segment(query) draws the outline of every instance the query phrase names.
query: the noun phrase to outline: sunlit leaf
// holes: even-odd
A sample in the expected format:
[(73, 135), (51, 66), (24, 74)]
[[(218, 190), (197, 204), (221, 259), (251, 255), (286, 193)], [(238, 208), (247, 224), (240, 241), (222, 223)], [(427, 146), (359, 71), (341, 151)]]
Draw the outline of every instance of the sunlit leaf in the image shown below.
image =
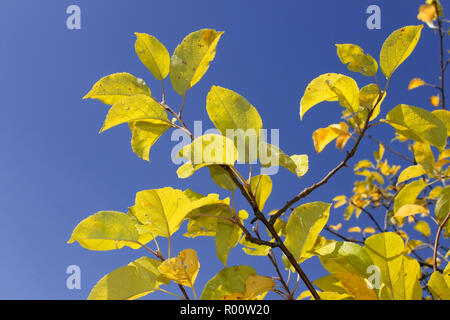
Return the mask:
[(326, 128), (320, 128), (313, 132), (313, 137), (314, 147), (319, 154), (330, 142), (339, 137), (342, 136), (350, 137), (348, 130), (348, 126), (343, 122), (339, 124), (333, 124)]
[(270, 195), (272, 190), (272, 181), (270, 177), (266, 175), (259, 175), (251, 178), (250, 184), (253, 195), (254, 195), (259, 208), (262, 211), (264, 207), (266, 201)]
[(208, 168), (210, 172), (210, 175), (212, 179), (218, 186), (227, 190), (233, 191), (236, 190), (237, 186), (232, 179), (228, 173), (222, 166), (218, 165), (209, 165)]
[(365, 54), (362, 48), (356, 45), (352, 44), (336, 44), (337, 50), (337, 54), (343, 64), (348, 64), (347, 67), (350, 71), (359, 72), (366, 76), (373, 76), (377, 73), (378, 65), (375, 59), (369, 54)]
[(428, 209), (423, 207), (423, 206), (412, 204), (406, 204), (402, 206), (395, 212), (395, 217), (405, 217), (421, 213), (422, 214), (427, 214), (429, 213)]
[(410, 81), (408, 86), (408, 90), (412, 90), (419, 87), (423, 86), (427, 83), (420, 78), (415, 78)]
[(151, 72), (156, 79), (162, 80), (168, 76), (170, 65), (170, 56), (167, 50), (163, 44), (158, 41), (155, 37), (144, 33), (135, 33), (137, 38), (135, 44), (135, 50), (137, 54), (142, 62)]
[(340, 272), (332, 275), (337, 278), (349, 294), (357, 300), (378, 300), (377, 296), (374, 290), (368, 287), (368, 285), (365, 280), (361, 276), (354, 274), (346, 272)]
[(361, 233), (362, 230), (361, 229), (359, 226), (355, 226), (350, 228), (346, 231), (348, 232), (353, 233)]
[(426, 174), (426, 172), (423, 167), (419, 164), (420, 165), (413, 165), (406, 168), (401, 172), (398, 178), (397, 183), (398, 184), (411, 179), (419, 177), (425, 174)]
[(395, 198), (394, 205), (394, 213), (398, 213), (396, 212), (405, 205), (410, 204), (414, 204), (414, 201), (415, 203), (417, 197), (420, 193), (427, 185), (427, 183), (423, 180), (416, 180), (406, 185), (400, 190)]
[(210, 64), (215, 57), (217, 44), (223, 32), (217, 32), (216, 30), (208, 29), (203, 29), (189, 34), (184, 39), (176, 48), (170, 62), (170, 77), (173, 88), (179, 94), (183, 96), (187, 93), (185, 92), (192, 87), (201, 79), (208, 69)]
[(438, 107), (440, 103), (440, 97), (439, 95), (435, 95), (430, 97), (430, 101), (431, 105), (436, 106), (434, 107)]
[(130, 96), (141, 94), (151, 96), (151, 92), (149, 88), (142, 79), (136, 77), (128, 73), (116, 73), (104, 77), (94, 84), (93, 88), (82, 98), (85, 99), (90, 98), (99, 100), (106, 104), (111, 105), (117, 103)]
[(164, 261), (159, 265), (158, 269), (163, 276), (176, 282), (184, 286), (193, 287), (196, 278), (200, 267), (196, 251), (192, 249), (185, 249), (179, 253), (177, 257), (171, 258)]
[(409, 56), (415, 48), (419, 40), (423, 26), (407, 26), (393, 32), (385, 41), (380, 52), (380, 66), (382, 71), (386, 78), (390, 78), (392, 74)]
[(439, 271), (435, 271), (431, 276), (428, 283), (428, 287), (431, 292), (436, 299), (443, 300), (450, 300), (450, 276), (448, 275), (443, 276)]
[(149, 120), (143, 121), (130, 122), (129, 126), (132, 133), (132, 138), (131, 143), (133, 151), (141, 158), (146, 161), (150, 161), (149, 156), (150, 149), (163, 133), (169, 129), (172, 126), (166, 122), (157, 120)]
[(281, 166), (287, 169), (296, 175), (300, 178), (308, 172), (309, 166), (309, 162), (308, 155), (305, 154), (288, 156), (280, 149), (277, 146), (265, 143), (261, 143), (260, 146), (259, 159), (262, 167), (267, 168)]
[[(441, 109), (440, 110), (436, 110), (432, 111), (432, 115), (433, 114), (443, 122), (447, 129), (447, 136), (450, 136), (450, 111)], [(437, 107), (439, 104), (438, 102), (438, 104)]]
[(418, 221), (414, 227), (414, 229), (421, 233), (426, 237), (429, 237), (431, 234), (431, 230), (427, 222), (422, 220), (420, 221)]

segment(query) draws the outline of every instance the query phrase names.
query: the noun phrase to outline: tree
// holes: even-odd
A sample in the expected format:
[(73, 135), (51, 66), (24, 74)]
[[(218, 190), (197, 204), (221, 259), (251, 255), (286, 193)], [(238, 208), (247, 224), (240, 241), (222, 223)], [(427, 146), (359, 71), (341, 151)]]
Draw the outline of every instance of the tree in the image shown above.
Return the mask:
[[(313, 142), (318, 154), (335, 139), (337, 148), (345, 151), (345, 156), (332, 170), (273, 212), (264, 212), (264, 205), (272, 190), (272, 180), (268, 172), (274, 166), (284, 167), (300, 178), (308, 171), (308, 156), (303, 154), (287, 155), (278, 146), (267, 143), (260, 114), (244, 97), (229, 89), (213, 85), (207, 96), (206, 111), (219, 132), (196, 137), (182, 118), (187, 91), (200, 80), (213, 60), (222, 32), (210, 29), (203, 29), (187, 35), (171, 56), (163, 44), (151, 35), (136, 32), (135, 50), (141, 61), (162, 84), (162, 100), (158, 99), (144, 81), (128, 73), (116, 73), (100, 79), (85, 97), (99, 100), (111, 106), (100, 132), (127, 122), (131, 130), (133, 151), (143, 160), (148, 161), (151, 147), (167, 130), (181, 130), (192, 140), (177, 152), (184, 162), (177, 170), (178, 178), (187, 179), (198, 170), (209, 170), (213, 182), (231, 194), (231, 200), (215, 194), (202, 195), (190, 189), (178, 190), (170, 187), (140, 191), (128, 212), (102, 211), (88, 217), (76, 226), (68, 243), (76, 242), (90, 250), (113, 250), (125, 247), (148, 250), (149, 254), (104, 276), (91, 291), (89, 299), (136, 299), (157, 290), (185, 299), (190, 299), (185, 287), (191, 288), (194, 299), (262, 299), (270, 289), (284, 299), (420, 299), (425, 298), (450, 299), (450, 267), (440, 266), (448, 261), (449, 251), (440, 241), (441, 233), (446, 238), (450, 233), (450, 188), (445, 185), (449, 177), (450, 150), (446, 148), (450, 126), (450, 116), (445, 104), (445, 71), (449, 61), (444, 59), (443, 40), (445, 36), (443, 10), (438, 0), (428, 0), (419, 10), (418, 18), (437, 30), (440, 46), (440, 85), (428, 84), (419, 78), (411, 80), (410, 89), (425, 85), (434, 86), (440, 93), (429, 101), (442, 109), (431, 112), (419, 107), (401, 104), (391, 109), (385, 119), (378, 119), (393, 73), (413, 52), (420, 38), (423, 26), (406, 26), (393, 32), (383, 44), (378, 61), (355, 44), (337, 44), (337, 56), (350, 70), (374, 79), (372, 83), (360, 89), (356, 81), (349, 76), (333, 73), (323, 74), (309, 83), (300, 102), (300, 118), (305, 122), (304, 115), (323, 101), (336, 102), (343, 108), (341, 122), (313, 131)], [(327, 225), (332, 203), (322, 202), (298, 203), (330, 180), (355, 157), (364, 137), (374, 140), (379, 146), (372, 161), (362, 158), (354, 167), (356, 176), (365, 178), (354, 182), (353, 196), (339, 195), (334, 198), (334, 208), (346, 205), (344, 220), (366, 214), (373, 223), (373, 227), (354, 226), (347, 231), (359, 234), (357, 239), (347, 237), (339, 232), (343, 224)], [(171, 253), (171, 238), (183, 223), (187, 223), (187, 237), (207, 236), (214, 237), (217, 256), (225, 267), (207, 282), (200, 296), (195, 292), (195, 280), (200, 268), (196, 251), (189, 247), (175, 254)], [(239, 244), (247, 255), (268, 257), (275, 270), (273, 275), (258, 275), (252, 266), (227, 266), (228, 253)], [(408, 144), (411, 155), (401, 154), (368, 133), (374, 125), (389, 125), (396, 130), (396, 139)], [(300, 265), (305, 261), (316, 256), (329, 274), (312, 282)], [(178, 112), (166, 102), (164, 82), (168, 75), (176, 92), (183, 98)], [(386, 149), (412, 164), (401, 171), (400, 165), (390, 165), (383, 156)], [(234, 199), (236, 190), (251, 206), (251, 214), (236, 207)], [(167, 257), (160, 251), (158, 243), (162, 237), (168, 239)], [(164, 289), (172, 281), (179, 286), (182, 296)], [(424, 236), (421, 241), (408, 233), (412, 226)], [(296, 289), (301, 280), (309, 290), (297, 295)], [(332, 233), (340, 241), (324, 238), (321, 231)], [(386, 79), (383, 84), (376, 79), (379, 67)], [(430, 224), (436, 224), (437, 230), (432, 241)], [(291, 284), (289, 280), (293, 273), (297, 274), (297, 281)], [(258, 167), (262, 170), (260, 175), (253, 174)], [(421, 257), (431, 252), (429, 260)], [(284, 267), (279, 263), (281, 255)], [(242, 167), (248, 168), (244, 175)]]

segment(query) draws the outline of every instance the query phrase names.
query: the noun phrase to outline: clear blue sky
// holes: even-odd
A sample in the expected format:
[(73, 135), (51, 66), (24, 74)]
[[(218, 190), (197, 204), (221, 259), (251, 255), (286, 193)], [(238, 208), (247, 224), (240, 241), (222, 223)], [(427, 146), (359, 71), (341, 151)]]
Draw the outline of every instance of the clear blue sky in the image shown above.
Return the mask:
[[(354, 0), (340, 1), (258, 1), (254, 0), (224, 1), (161, 1), (143, 0), (129, 1), (5, 0), (0, 2), (0, 89), (2, 100), (0, 191), (0, 253), (0, 298), (37, 299), (84, 299), (98, 280), (105, 274), (145, 254), (142, 250), (123, 249), (109, 252), (88, 251), (77, 244), (66, 244), (75, 225), (89, 215), (101, 210), (125, 211), (133, 204), (136, 191), (169, 186), (184, 189), (190, 187), (200, 193), (223, 192), (210, 181), (207, 169), (186, 180), (179, 180), (176, 175), (176, 166), (170, 162), (170, 151), (175, 143), (170, 141), (170, 134), (164, 135), (152, 149), (150, 164), (138, 158), (131, 150), (129, 130), (126, 125), (98, 134), (108, 108), (100, 102), (80, 99), (100, 77), (117, 72), (128, 72), (145, 79), (154, 93), (159, 93), (160, 85), (140, 62), (134, 51), (135, 31), (153, 34), (172, 52), (186, 34), (204, 27), (226, 31), (219, 44), (215, 60), (202, 80), (189, 92), (185, 110), (185, 120), (191, 128), (194, 120), (204, 120), (204, 127), (212, 127), (205, 110), (205, 97), (212, 84), (232, 89), (245, 97), (259, 110), (266, 128), (280, 128), (280, 146), (287, 154), (306, 153), (310, 156), (310, 172), (300, 180), (284, 170), (274, 177), (274, 191), (266, 205), (266, 209), (275, 209), (331, 169), (344, 155), (331, 146), (317, 156), (310, 138), (314, 129), (337, 122), (342, 109), (337, 104), (326, 103), (308, 113), (302, 122), (299, 118), (299, 101), (308, 82), (322, 73), (333, 72), (350, 74), (358, 80), (360, 87), (369, 83), (369, 79), (347, 71), (336, 56), (335, 43), (356, 43), (376, 58), (384, 40), (393, 30), (405, 25), (417, 24), (417, 8), (423, 1)], [(425, 28), (416, 50), (395, 75), (381, 115), (401, 102), (431, 109), (428, 99), (435, 92), (430, 88), (407, 92), (409, 79), (418, 76), (437, 83), (437, 40), (429, 28)], [(197, 249), (201, 264), (197, 285), (197, 292), (222, 266), (216, 255), (212, 238), (188, 239), (178, 235), (174, 240), (174, 252), (188, 247)], [(350, 194), (352, 189), (352, 170), (347, 168), (334, 177), (330, 183), (310, 196), (309, 201), (321, 200), (330, 202), (336, 194)], [(247, 257), (237, 246), (229, 257), (229, 265), (252, 264), (260, 274), (272, 275), (273, 271), (267, 258)], [(78, 264), (82, 271), (82, 290), (68, 290), (65, 285), (67, 265)], [(66, 29), (66, 7), (72, 4), (80, 5), (82, 12), (82, 30)], [(365, 9), (373, 3), (381, 7), (381, 30), (367, 30)], [(325, 274), (316, 258), (303, 264), (305, 271), (313, 280)], [(378, 126), (371, 132), (387, 143), (393, 136), (393, 130), (386, 126)], [(371, 157), (374, 143), (364, 139), (358, 157)], [(169, 87), (168, 104), (179, 105), (180, 97)], [(330, 223), (342, 220), (342, 208), (332, 211)], [(150, 294), (149, 298), (165, 298), (169, 296)], [(249, 209), (240, 198), (237, 206)], [(355, 219), (343, 224), (347, 227), (355, 225)], [(404, 148), (394, 142), (393, 147)], [(363, 218), (362, 225), (370, 225)]]

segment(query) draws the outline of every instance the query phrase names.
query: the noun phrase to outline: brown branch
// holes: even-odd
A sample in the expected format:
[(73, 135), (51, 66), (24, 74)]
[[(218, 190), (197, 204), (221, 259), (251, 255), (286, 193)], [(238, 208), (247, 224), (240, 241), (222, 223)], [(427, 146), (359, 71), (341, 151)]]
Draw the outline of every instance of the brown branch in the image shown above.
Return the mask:
[(439, 244), (439, 238), (442, 231), (442, 230), (447, 222), (450, 218), (450, 211), (439, 226), (436, 236), (435, 241), (433, 253), (433, 268), (435, 272), (437, 269), (437, 255)]

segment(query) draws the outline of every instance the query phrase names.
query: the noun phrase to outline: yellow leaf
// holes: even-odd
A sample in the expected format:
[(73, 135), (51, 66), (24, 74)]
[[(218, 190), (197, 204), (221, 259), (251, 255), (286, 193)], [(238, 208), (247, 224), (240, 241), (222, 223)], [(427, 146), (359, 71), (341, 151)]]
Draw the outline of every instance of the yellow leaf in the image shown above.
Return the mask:
[(377, 73), (378, 65), (375, 59), (369, 54), (365, 54), (362, 48), (356, 45), (352, 44), (336, 44), (337, 50), (337, 54), (343, 64), (348, 64), (347, 67), (350, 71), (359, 72), (366, 76), (373, 76)]
[(405, 217), (421, 213), (423, 214), (427, 214), (429, 213), (428, 209), (424, 208), (423, 206), (412, 204), (406, 204), (401, 207), (395, 212), (395, 217)]
[(382, 71), (386, 78), (390, 78), (392, 74), (409, 56), (415, 48), (420, 37), (423, 25), (418, 26), (407, 26), (395, 31), (387, 38), (382, 47), (380, 54), (380, 66)]
[(377, 296), (374, 290), (369, 288), (367, 282), (360, 276), (355, 274), (349, 273), (340, 272), (332, 275), (337, 278), (350, 295), (354, 297), (357, 300), (378, 300)]
[(420, 78), (415, 78), (411, 80), (408, 87), (408, 90), (412, 90), (414, 89), (425, 85), (425, 81), (424, 81)]
[(416, 178), (426, 174), (426, 172), (423, 167), (419, 164), (408, 167), (401, 172), (399, 176), (397, 181), (397, 185), (401, 183), (410, 179)]
[(434, 5), (426, 4), (424, 4), (419, 7), (419, 12), (417, 18), (419, 20), (426, 23), (429, 23), (437, 19), (437, 15), (436, 8)]
[[(435, 110), (431, 112), (443, 122), (447, 129), (447, 136), (450, 136), (450, 111), (441, 109), (437, 110)], [(447, 150), (447, 154), (450, 153), (450, 148), (448, 152)]]
[(108, 105), (112, 105), (119, 102), (128, 97), (138, 94), (143, 94), (151, 97), (151, 92), (143, 80), (135, 77), (128, 73), (115, 73), (102, 78), (96, 83), (94, 85), (90, 91), (82, 99), (92, 98), (90, 99), (97, 99)]
[(374, 234), (376, 232), (374, 228), (372, 227), (367, 227), (363, 230), (363, 234), (370, 233), (370, 234)]
[(374, 152), (374, 157), (377, 161), (381, 161), (382, 158), (384, 154), (385, 150), (384, 146), (381, 144), (379, 144), (379, 150)]
[(347, 199), (345, 195), (340, 195), (342, 196), (337, 196), (332, 200), (336, 202), (334, 205), (334, 208), (337, 208), (347, 203)]
[(330, 225), (330, 228), (334, 230), (335, 231), (339, 231), (342, 227), (342, 223), (340, 223), (336, 225)]
[(272, 181), (270, 177), (266, 175), (259, 175), (251, 178), (250, 184), (252, 192), (254, 196), (260, 210), (262, 211), (264, 207), (266, 201), (270, 195), (272, 190)]
[(431, 230), (427, 222), (422, 220), (420, 221), (418, 221), (414, 227), (414, 229), (418, 231), (424, 235), (425, 237), (429, 237), (431, 234)]
[(210, 29), (203, 29), (189, 34), (184, 39), (176, 48), (171, 58), (170, 71), (170, 77), (173, 88), (179, 94), (183, 96), (186, 94), (187, 90), (194, 86), (202, 77), (206, 72), (215, 56), (217, 45), (223, 33)]
[(158, 41), (155, 37), (144, 33), (135, 33), (137, 38), (135, 44), (135, 50), (137, 54), (142, 62), (151, 72), (156, 79), (162, 80), (168, 76), (170, 65), (170, 56), (167, 50), (163, 44)]
[(430, 97), (430, 102), (433, 106), (438, 107), (440, 103), (440, 97), (439, 95), (435, 95), (435, 96)]
[(245, 281), (245, 289), (243, 297), (246, 300), (254, 299), (270, 290), (275, 286), (275, 282), (270, 278), (258, 275), (249, 275)]
[(372, 168), (373, 166), (373, 164), (368, 160), (362, 160), (360, 161), (355, 165), (354, 170), (356, 171), (360, 169), (367, 168)]
[(162, 262), (158, 268), (162, 275), (167, 278), (172, 280), (182, 285), (187, 286), (192, 288), (198, 273), (200, 266), (197, 255), (196, 251), (192, 249), (186, 249), (181, 251), (177, 257), (171, 258), (166, 260)]
[(361, 233), (359, 232), (361, 232), (361, 228), (357, 226), (353, 227), (352, 227), (347, 230), (347, 232)]
[(426, 181), (420, 180), (416, 180), (406, 185), (400, 190), (395, 198), (394, 203), (394, 212), (397, 216), (397, 211), (398, 211), (405, 205), (410, 204), (414, 204), (414, 201), (415, 203), (417, 197), (420, 193), (427, 185)]
[(146, 121), (138, 121), (129, 123), (130, 129), (132, 133), (132, 138), (131, 143), (133, 151), (141, 158), (146, 161), (150, 161), (149, 156), (150, 149), (163, 133), (169, 129), (172, 126), (166, 122), (157, 120), (150, 120)]
[(435, 271), (431, 276), (428, 283), (428, 287), (430, 290), (432, 294), (436, 299), (445, 300), (450, 300), (450, 276), (448, 275), (441, 275), (439, 271)]

